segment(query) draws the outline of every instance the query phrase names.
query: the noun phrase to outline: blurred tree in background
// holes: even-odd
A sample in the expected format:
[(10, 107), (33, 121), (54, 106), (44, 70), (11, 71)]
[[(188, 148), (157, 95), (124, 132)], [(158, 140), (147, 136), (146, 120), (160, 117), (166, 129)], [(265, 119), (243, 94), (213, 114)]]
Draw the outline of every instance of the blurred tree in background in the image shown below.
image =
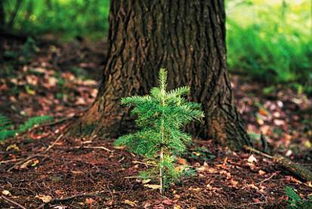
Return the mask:
[[(107, 19), (109, 10), (109, 0), (2, 0), (2, 6), (4, 9), (4, 15), (0, 16), (2, 22), (6, 30), (13, 31), (25, 34), (36, 35), (47, 33), (52, 33), (67, 37), (68, 38), (77, 36), (98, 35), (101, 33), (101, 37), (107, 31), (108, 25)], [(1, 7), (0, 9), (0, 15), (1, 13)]]
[(3, 5), (4, 0), (2, 1), (0, 1), (0, 31), (1, 31), (5, 24), (5, 16), (4, 7), (4, 3)]

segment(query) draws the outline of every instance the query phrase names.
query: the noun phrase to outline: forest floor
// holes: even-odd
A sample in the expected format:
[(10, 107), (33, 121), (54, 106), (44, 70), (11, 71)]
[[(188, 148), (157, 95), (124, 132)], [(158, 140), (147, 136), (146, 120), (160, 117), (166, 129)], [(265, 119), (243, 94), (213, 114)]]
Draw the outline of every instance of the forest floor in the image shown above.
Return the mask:
[[(153, 187), (153, 182), (146, 183), (132, 177), (137, 175), (139, 171), (144, 170), (146, 166), (141, 158), (130, 153), (123, 147), (112, 146), (113, 139), (81, 137), (59, 137), (65, 125), (55, 123), (48, 126), (39, 126), (21, 135), (0, 142), (0, 208), (149, 208), (153, 209), (172, 208), (287, 208), (287, 198), (284, 187), (291, 186), (304, 199), (312, 194), (312, 183), (303, 181), (265, 157), (247, 152), (234, 152), (214, 144), (210, 140), (196, 139), (185, 155), (178, 159), (178, 163), (188, 165), (194, 169), (195, 173), (170, 186), (163, 197)], [(86, 41), (63, 44), (48, 42), (36, 43), (29, 41), (25, 44), (12, 41), (5, 44), (4, 62), (0, 63), (0, 113), (8, 117), (17, 124), (32, 116), (51, 115), (57, 121), (71, 117), (82, 112), (91, 104), (97, 93), (97, 83), (105, 58), (105, 42), (91, 43)], [(312, 98), (281, 85), (270, 87), (241, 75), (231, 75), (232, 83), (238, 108), (243, 115), (254, 143), (260, 146), (260, 132), (264, 135), (273, 151), (300, 163), (308, 168), (312, 168), (312, 109)]]

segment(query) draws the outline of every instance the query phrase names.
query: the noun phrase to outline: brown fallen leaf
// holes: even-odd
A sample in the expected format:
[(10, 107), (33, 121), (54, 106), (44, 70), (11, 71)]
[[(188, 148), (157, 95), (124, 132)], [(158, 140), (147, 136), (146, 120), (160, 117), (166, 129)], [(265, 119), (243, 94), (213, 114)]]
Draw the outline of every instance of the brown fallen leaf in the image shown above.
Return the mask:
[(239, 182), (233, 179), (230, 179), (230, 182), (233, 187), (236, 187), (237, 186)]
[(284, 120), (276, 119), (273, 121), (276, 126), (280, 126), (285, 125), (285, 121)]
[(92, 198), (86, 198), (85, 201), (86, 204), (91, 205), (95, 203), (97, 201)]
[(20, 169), (25, 169), (32, 164), (33, 160), (31, 160), (33, 159), (29, 160), (23, 163), (19, 168)]
[(20, 151), (20, 148), (15, 144), (11, 144), (13, 145), (9, 145), (6, 149), (6, 151), (12, 150), (19, 151)]
[(266, 174), (266, 172), (262, 170), (259, 170), (258, 172), (260, 176), (261, 174), (261, 176), (265, 174)]
[(39, 164), (40, 161), (38, 159), (34, 159), (31, 165), (33, 167), (34, 167)]
[(73, 174), (77, 175), (84, 174), (84, 172), (80, 171), (73, 171), (75, 170), (71, 171)]
[(146, 184), (150, 182), (152, 180), (150, 179), (143, 179), (142, 182), (144, 184)]
[(169, 199), (166, 199), (162, 201), (163, 204), (168, 205), (172, 205), (173, 203), (173, 201)]
[(59, 195), (63, 195), (65, 193), (61, 190), (55, 190), (55, 192), (54, 190), (55, 194)]
[(3, 190), (2, 193), (3, 195), (7, 196), (11, 196), (11, 192), (7, 190)]
[(231, 173), (225, 170), (222, 170), (219, 172), (222, 176), (223, 174), (226, 178), (227, 179), (231, 179), (232, 177)]
[(312, 181), (309, 181), (305, 183), (305, 185), (312, 188)]
[(180, 158), (177, 158), (177, 163), (183, 165), (187, 165), (188, 164), (186, 159), (182, 158), (178, 157)]
[(174, 197), (176, 199), (180, 199), (181, 196), (177, 194), (175, 194)]
[(124, 202), (123, 203), (131, 206), (134, 207), (136, 206), (136, 202), (128, 200), (124, 200)]
[(114, 146), (115, 149), (119, 150), (123, 150), (127, 147), (125, 146)]
[(187, 190), (198, 192), (202, 190), (201, 188), (197, 187), (193, 188), (195, 187), (191, 187)]
[(268, 116), (269, 114), (269, 113), (265, 108), (261, 107), (260, 106), (258, 113), (264, 116)]
[(253, 200), (252, 198), (253, 202), (257, 203), (262, 202), (257, 198), (253, 198)]
[(144, 186), (151, 189), (159, 189), (160, 187), (160, 185), (152, 184), (145, 184)]
[(257, 159), (253, 156), (255, 155), (250, 155), (250, 156), (247, 161), (250, 163), (258, 162), (257, 161)]
[(44, 202), (45, 203), (49, 203), (52, 199), (52, 197), (48, 195), (36, 195), (35, 198), (37, 198)]

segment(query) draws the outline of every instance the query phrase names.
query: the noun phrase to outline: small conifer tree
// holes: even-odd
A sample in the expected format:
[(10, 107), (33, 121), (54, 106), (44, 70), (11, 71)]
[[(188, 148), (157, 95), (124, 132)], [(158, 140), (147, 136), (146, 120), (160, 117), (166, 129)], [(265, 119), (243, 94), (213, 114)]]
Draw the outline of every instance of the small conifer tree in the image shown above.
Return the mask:
[(185, 133), (181, 130), (187, 123), (195, 119), (199, 119), (204, 117), (200, 104), (187, 101), (183, 96), (190, 92), (190, 87), (182, 87), (166, 92), (167, 82), (167, 73), (164, 69), (160, 69), (159, 78), (160, 87), (151, 88), (150, 95), (144, 96), (135, 96), (122, 98), (121, 103), (130, 106), (135, 106), (131, 113), (137, 115), (136, 124), (140, 130), (137, 132), (122, 136), (117, 139), (115, 143), (117, 146), (123, 145), (135, 153), (144, 156), (148, 160), (153, 162), (154, 167), (140, 174), (145, 177), (155, 179), (155, 178), (159, 179), (161, 195), (164, 191), (164, 186), (170, 182), (175, 180), (180, 176), (182, 171), (175, 167), (175, 156), (182, 153), (186, 148), (186, 144), (191, 141), (191, 136)]

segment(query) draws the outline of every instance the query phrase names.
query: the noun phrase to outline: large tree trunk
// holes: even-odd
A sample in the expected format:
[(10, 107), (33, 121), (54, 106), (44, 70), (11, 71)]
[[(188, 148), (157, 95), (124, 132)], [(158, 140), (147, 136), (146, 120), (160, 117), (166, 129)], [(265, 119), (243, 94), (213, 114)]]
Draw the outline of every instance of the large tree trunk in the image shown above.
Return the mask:
[(224, 0), (211, 0), (207, 1), (197, 0), (180, 0), (174, 1), (170, 0), (148, 1), (141, 0), (135, 1), (125, 0), (111, 1), (108, 56), (97, 98), (93, 105), (80, 120), (81, 127), (90, 127), (93, 123), (95, 127), (93, 133), (104, 134), (114, 137), (129, 131), (133, 126), (128, 110), (120, 105), (120, 99), (127, 96), (147, 94), (151, 88), (157, 84), (158, 71), (162, 66), (168, 70), (169, 81), (168, 86), (172, 88), (187, 85), (191, 87), (191, 100), (202, 104), (205, 115), (204, 121), (192, 124), (187, 128), (193, 135), (216, 140), (222, 144), (226, 144), (239, 149), (244, 145), (250, 145), (249, 138), (244, 129), (243, 123), (233, 104), (233, 97), (226, 67), (225, 26)]

